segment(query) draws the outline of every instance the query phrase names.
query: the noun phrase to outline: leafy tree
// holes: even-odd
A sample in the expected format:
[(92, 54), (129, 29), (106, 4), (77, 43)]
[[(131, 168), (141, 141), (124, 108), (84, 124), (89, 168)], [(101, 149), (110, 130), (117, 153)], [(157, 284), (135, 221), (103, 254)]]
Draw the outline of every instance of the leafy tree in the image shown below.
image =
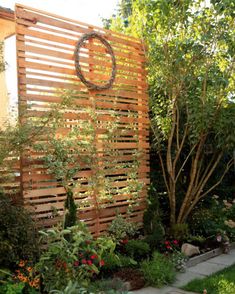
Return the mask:
[[(124, 25), (120, 25), (120, 16), (118, 27), (125, 31), (141, 38), (148, 45), (148, 55), (149, 87), (151, 110), (151, 125), (153, 136), (153, 142), (152, 146), (159, 157), (170, 206), (170, 224), (184, 223), (197, 203), (219, 185), (233, 164), (233, 157), (232, 152), (235, 145), (235, 137), (234, 72), (234, 58), (235, 54), (234, 39), (234, 1), (220, 0), (215, 0), (210, 3), (203, 0), (168, 1), (164, 0), (132, 0), (132, 15), (128, 18), (129, 27), (124, 29)], [(210, 181), (218, 167), (220, 167), (220, 176), (214, 181)], [(224, 157), (224, 153), (231, 154), (229, 158)], [(224, 159), (224, 166), (219, 164)]]
[(3, 44), (4, 43), (0, 42), (0, 73), (4, 71), (5, 69), (5, 64), (3, 56)]

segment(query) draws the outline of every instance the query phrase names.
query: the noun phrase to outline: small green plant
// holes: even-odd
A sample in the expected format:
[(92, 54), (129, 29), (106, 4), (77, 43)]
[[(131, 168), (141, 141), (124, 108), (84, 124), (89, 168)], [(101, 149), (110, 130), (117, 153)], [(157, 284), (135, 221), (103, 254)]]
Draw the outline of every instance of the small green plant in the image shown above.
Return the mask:
[(127, 239), (130, 237), (132, 237), (137, 233), (136, 224), (129, 222), (127, 221), (129, 220), (124, 219), (122, 215), (118, 214), (116, 217), (109, 226), (108, 231), (109, 234), (115, 241), (120, 242), (123, 240)]
[(115, 248), (115, 243), (110, 238), (104, 237), (100, 237), (96, 239), (92, 237), (84, 223), (78, 222), (77, 225), (66, 229), (58, 228), (50, 229), (42, 233), (42, 241), (46, 243), (46, 250), (41, 254), (39, 262), (36, 265), (36, 269), (40, 274), (42, 278), (45, 291), (50, 291), (54, 289), (63, 291), (70, 281), (74, 282), (77, 281), (81, 286), (86, 287), (93, 276), (98, 274), (105, 263), (102, 256), (113, 253)]
[(122, 267), (136, 267), (138, 265), (137, 261), (130, 257), (125, 255), (119, 254), (117, 254), (119, 258), (121, 266)]
[(62, 290), (52, 290), (48, 293), (53, 294), (94, 294), (86, 289), (87, 288), (82, 287), (76, 282), (69, 281), (65, 288)]
[(89, 288), (89, 293), (100, 293), (113, 294), (117, 293), (122, 294), (128, 293), (127, 289), (127, 285), (120, 279), (118, 278), (114, 278), (112, 279), (102, 280), (98, 280), (91, 284)]
[(22, 283), (18, 283), (8, 282), (7, 283), (0, 287), (0, 293), (11, 294), (22, 294), (23, 292), (23, 290), (25, 286), (25, 284), (21, 282)]
[(155, 247), (164, 239), (165, 233), (164, 228), (162, 224), (161, 217), (161, 213), (159, 205), (158, 195), (156, 190), (153, 184), (150, 187), (148, 199), (148, 205), (147, 209), (144, 214), (143, 219), (143, 221), (144, 231), (147, 236), (147, 240), (151, 247)]
[(142, 260), (142, 259), (147, 257), (150, 252), (150, 246), (145, 241), (141, 240), (129, 240), (125, 247), (126, 252), (128, 256), (132, 257), (133, 259), (138, 261)]
[(152, 260), (147, 260), (142, 262), (141, 267), (143, 274), (147, 284), (153, 286), (160, 288), (161, 287), (166, 284), (172, 283), (174, 281), (176, 273), (175, 270), (174, 265), (168, 258), (161, 254), (157, 252), (154, 252)]
[(205, 237), (200, 235), (195, 235), (197, 236), (189, 236), (188, 240), (187, 238), (187, 243), (190, 243), (196, 246), (202, 247), (200, 246), (204, 245), (202, 244), (205, 243), (206, 239)]
[(75, 225), (77, 221), (77, 207), (74, 200), (73, 196), (73, 192), (70, 190), (68, 190), (67, 193), (67, 197), (65, 201), (64, 207), (65, 207), (64, 225), (64, 228), (70, 227)]
[(186, 270), (186, 267), (187, 257), (182, 253), (178, 251), (174, 251), (170, 257), (171, 260), (175, 267), (176, 271), (183, 272), (187, 271)]
[[(17, 269), (15, 274), (14, 273), (8, 270), (2, 269), (0, 269), (0, 293), (9, 294), (35, 294), (39, 293), (38, 291), (35, 287), (35, 281), (32, 280), (34, 279), (30, 277), (31, 281), (23, 275), (17, 273)], [(30, 282), (34, 283), (34, 285), (30, 286)]]
[(29, 213), (21, 206), (14, 203), (10, 196), (7, 196), (0, 192), (0, 263), (2, 267), (14, 267), (18, 263), (20, 259), (31, 259), (32, 261), (36, 259), (38, 255), (38, 247), (37, 232), (33, 221)]

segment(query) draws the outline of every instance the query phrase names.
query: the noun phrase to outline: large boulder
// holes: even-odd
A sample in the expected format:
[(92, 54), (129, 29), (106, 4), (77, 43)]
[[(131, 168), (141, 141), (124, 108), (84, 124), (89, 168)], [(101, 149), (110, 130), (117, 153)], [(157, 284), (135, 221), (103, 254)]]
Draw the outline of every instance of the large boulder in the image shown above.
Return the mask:
[(187, 256), (190, 257), (197, 254), (201, 254), (200, 253), (199, 247), (192, 245), (188, 243), (183, 243), (185, 244), (182, 244), (181, 248), (181, 252)]

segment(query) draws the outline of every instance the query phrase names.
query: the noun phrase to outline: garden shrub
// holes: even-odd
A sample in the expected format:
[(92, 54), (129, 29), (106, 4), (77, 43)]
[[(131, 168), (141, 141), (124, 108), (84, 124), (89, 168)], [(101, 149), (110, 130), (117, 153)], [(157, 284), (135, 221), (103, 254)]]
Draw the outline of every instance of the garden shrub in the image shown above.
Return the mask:
[(75, 225), (77, 221), (77, 207), (74, 200), (73, 193), (70, 189), (68, 192), (67, 190), (67, 197), (65, 201), (64, 208), (65, 206), (65, 211), (66, 211), (64, 219), (64, 228), (70, 227)]
[(108, 273), (113, 272), (118, 269), (118, 268), (122, 266), (121, 261), (118, 255), (111, 253), (112, 254), (107, 253), (105, 254), (104, 254), (103, 258), (105, 265), (105, 267), (100, 271), (103, 272)]
[[(224, 231), (228, 236), (231, 240), (235, 240), (235, 204), (226, 200), (220, 201), (218, 196), (214, 196), (211, 200), (206, 206), (202, 203), (198, 207), (192, 214), (190, 220), (189, 218), (189, 223), (192, 234), (196, 235), (200, 235), (206, 237), (210, 237), (215, 238), (218, 231)], [(234, 222), (234, 228), (232, 225)]]
[(119, 254), (118, 255), (120, 261), (121, 267), (136, 267), (138, 265), (137, 261), (130, 257), (125, 255)]
[(125, 247), (127, 255), (138, 261), (142, 259), (147, 257), (150, 251), (150, 246), (145, 241), (141, 240), (129, 240)]
[(173, 237), (173, 238), (178, 240), (183, 241), (187, 240), (187, 239), (189, 236), (189, 229), (188, 224), (184, 223), (179, 223), (181, 224), (174, 224), (171, 229), (171, 233)]
[(105, 254), (103, 258), (105, 266), (101, 269), (101, 274), (103, 274), (106, 276), (111, 274), (109, 273), (113, 273), (116, 271), (121, 268), (132, 268), (137, 266), (138, 264), (138, 262), (131, 257), (118, 253), (116, 254)]
[(110, 225), (108, 229), (108, 232), (111, 237), (117, 242), (119, 242), (130, 237), (132, 237), (137, 233), (136, 224), (127, 221), (127, 220), (123, 218), (123, 216), (119, 214), (120, 215), (117, 215)]
[(13, 267), (22, 259), (29, 259), (33, 261), (38, 257), (38, 249), (37, 232), (33, 221), (29, 213), (22, 206), (14, 204), (11, 198), (7, 196), (0, 192), (0, 263), (2, 267)]
[(35, 285), (30, 286), (30, 280), (32, 281), (35, 279), (30, 275), (31, 267), (29, 272), (25, 275), (20, 273), (18, 273), (17, 269), (15, 273), (10, 271), (11, 270), (4, 269), (0, 269), (0, 293), (9, 294), (35, 294), (39, 293), (37, 287), (35, 287)]
[(176, 272), (175, 271), (174, 265), (168, 258), (161, 254), (157, 252), (154, 252), (152, 260), (147, 260), (143, 261), (141, 265), (141, 269), (142, 271), (147, 284), (159, 288), (166, 284), (172, 283), (175, 279)]
[(150, 247), (155, 248), (163, 241), (165, 235), (165, 231), (161, 221), (161, 214), (160, 210), (159, 205), (158, 195), (153, 185), (151, 185), (148, 199), (149, 203), (148, 207), (144, 214), (143, 219), (143, 221), (144, 231), (147, 236), (145, 241), (149, 243)]
[(186, 270), (186, 263), (188, 259), (184, 254), (179, 251), (175, 251), (175, 253), (174, 251), (170, 257), (171, 260), (174, 265), (176, 271), (183, 272), (187, 271)]
[(159, 246), (160, 252), (166, 254), (164, 255), (169, 255), (173, 253), (173, 252), (177, 252), (180, 251), (179, 241), (175, 239), (173, 240), (166, 240)]
[(49, 291), (54, 289), (59, 290), (63, 290), (68, 285), (69, 281), (75, 282), (76, 281), (82, 286), (87, 286), (92, 277), (100, 272), (101, 267), (105, 265), (103, 258), (106, 254), (114, 254), (115, 244), (110, 238), (104, 237), (100, 237), (94, 240), (89, 232), (85, 224), (79, 221), (77, 225), (66, 229), (58, 228), (50, 229), (42, 233), (43, 237), (42, 241), (46, 243), (46, 250), (42, 253), (39, 261), (36, 266), (36, 269), (40, 274), (43, 281), (44, 290)]

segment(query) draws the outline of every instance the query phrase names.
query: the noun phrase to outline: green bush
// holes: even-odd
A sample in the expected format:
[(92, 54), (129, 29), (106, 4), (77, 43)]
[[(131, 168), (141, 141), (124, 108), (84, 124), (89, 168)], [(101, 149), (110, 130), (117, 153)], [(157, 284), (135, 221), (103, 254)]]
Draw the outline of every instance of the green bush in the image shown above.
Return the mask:
[(174, 224), (171, 229), (171, 233), (173, 237), (173, 238), (178, 240), (183, 241), (187, 240), (187, 239), (189, 236), (189, 229), (188, 224), (184, 223), (180, 224)]
[(235, 204), (226, 200), (220, 201), (218, 196), (214, 196), (207, 205), (201, 203), (197, 208), (192, 214), (189, 220), (189, 224), (192, 235), (200, 235), (206, 237), (215, 237), (218, 231), (224, 231), (228, 236), (230, 240), (235, 240), (235, 227), (230, 226), (228, 222), (235, 222)]
[(154, 286), (159, 288), (166, 284), (172, 283), (174, 281), (176, 273), (175, 270), (174, 265), (169, 259), (157, 252), (154, 252), (152, 260), (147, 260), (142, 262), (141, 267), (143, 274), (147, 284), (151, 286)]
[(118, 214), (116, 217), (112, 222), (109, 227), (108, 230), (109, 235), (117, 242), (119, 242), (130, 237), (132, 237), (137, 233), (136, 224), (129, 222), (125, 219), (124, 219), (122, 215)]
[(147, 257), (150, 251), (150, 246), (145, 241), (141, 240), (129, 240), (125, 247), (127, 255), (138, 261), (142, 259)]
[(22, 259), (26, 259), (35, 260), (38, 256), (38, 249), (37, 232), (35, 228), (34, 223), (29, 213), (21, 206), (14, 204), (11, 198), (7, 196), (0, 192), (0, 263), (2, 267), (12, 267)]
[(104, 264), (105, 262), (105, 266), (102, 270), (102, 272), (113, 272), (122, 266), (121, 261), (118, 255), (111, 253), (112, 254), (107, 253), (103, 256)]
[(119, 254), (106, 254), (103, 258), (105, 265), (101, 270), (101, 273), (105, 274), (105, 276), (110, 275), (110, 273), (112, 273), (118, 270), (119, 268), (126, 267), (130, 268), (131, 267), (136, 267), (138, 264), (138, 262), (132, 258), (128, 256), (117, 253)]
[(41, 275), (43, 282), (44, 290), (49, 292), (54, 289), (63, 291), (70, 281), (74, 282), (76, 281), (82, 286), (87, 286), (93, 276), (99, 273), (102, 266), (106, 266), (102, 256), (109, 254), (114, 254), (115, 244), (110, 238), (104, 237), (100, 237), (94, 240), (89, 232), (85, 224), (79, 221), (77, 225), (66, 229), (56, 228), (47, 230), (46, 232), (42, 232), (43, 236), (43, 241), (46, 245), (46, 250), (41, 254), (39, 262), (36, 265), (36, 269)]
[(124, 255), (118, 254), (118, 255), (120, 261), (121, 267), (136, 267), (138, 265), (137, 261), (130, 257)]
[(161, 212), (159, 207), (159, 203), (158, 196), (157, 192), (153, 185), (151, 185), (150, 188), (148, 200), (149, 202), (148, 207), (144, 214), (143, 219), (144, 231), (147, 236), (146, 238), (146, 242), (150, 245), (151, 248), (155, 248), (164, 240), (165, 232), (161, 219)]
[(179, 251), (177, 251), (173, 252), (170, 256), (170, 259), (174, 265), (176, 271), (183, 272), (187, 271), (186, 270), (186, 263), (188, 259), (184, 254)]

